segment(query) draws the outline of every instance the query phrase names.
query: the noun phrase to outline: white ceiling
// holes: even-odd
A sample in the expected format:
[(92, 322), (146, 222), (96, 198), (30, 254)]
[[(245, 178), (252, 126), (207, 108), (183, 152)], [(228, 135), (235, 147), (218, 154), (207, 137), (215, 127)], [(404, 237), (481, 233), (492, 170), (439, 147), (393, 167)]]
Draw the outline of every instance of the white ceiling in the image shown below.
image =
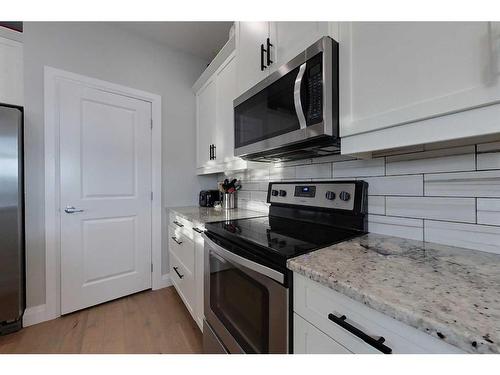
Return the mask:
[(157, 42), (192, 54), (209, 61), (212, 60), (229, 38), (229, 30), (233, 22), (169, 22), (117, 22), (118, 26), (129, 30), (143, 37)]

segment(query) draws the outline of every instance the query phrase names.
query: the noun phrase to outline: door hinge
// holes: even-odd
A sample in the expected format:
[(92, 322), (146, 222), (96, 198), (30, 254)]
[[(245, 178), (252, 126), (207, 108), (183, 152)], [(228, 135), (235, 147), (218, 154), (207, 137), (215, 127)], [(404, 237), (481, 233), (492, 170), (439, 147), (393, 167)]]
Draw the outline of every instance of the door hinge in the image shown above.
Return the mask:
[(150, 128), (153, 129), (153, 121), (151, 118), (150, 123)]
[(153, 263), (151, 263), (151, 273), (153, 273)]
[(153, 192), (151, 192), (150, 196), (151, 194), (151, 201), (153, 201)]

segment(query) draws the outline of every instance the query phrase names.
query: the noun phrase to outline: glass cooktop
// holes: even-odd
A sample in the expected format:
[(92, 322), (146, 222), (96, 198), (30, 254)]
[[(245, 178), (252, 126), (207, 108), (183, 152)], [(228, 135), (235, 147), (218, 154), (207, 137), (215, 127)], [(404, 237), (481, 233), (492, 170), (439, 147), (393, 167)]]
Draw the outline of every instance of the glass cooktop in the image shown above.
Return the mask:
[(358, 231), (329, 226), (273, 216), (233, 220), (206, 224), (207, 232), (215, 234), (243, 246), (248, 250), (254, 249), (260, 252), (267, 252), (268, 256), (281, 259), (280, 264), (284, 260), (321, 248), (352, 238), (360, 234)]

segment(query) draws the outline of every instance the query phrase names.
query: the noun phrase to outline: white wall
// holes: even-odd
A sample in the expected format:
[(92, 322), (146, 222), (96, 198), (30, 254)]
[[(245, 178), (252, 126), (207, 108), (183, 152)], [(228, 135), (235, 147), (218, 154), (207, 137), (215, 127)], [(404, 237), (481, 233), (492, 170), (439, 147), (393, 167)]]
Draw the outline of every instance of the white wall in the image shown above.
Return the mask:
[[(42, 23), (26, 22), (24, 32), (25, 121), (26, 173), (27, 306), (36, 306), (45, 302), (44, 189), (44, 159), (43, 155), (44, 125), (43, 70), (45, 65), (162, 95), (163, 147), (163, 206), (191, 205), (197, 203), (197, 192), (213, 183), (213, 178), (198, 178), (195, 174), (195, 102), (191, 87), (206, 66), (206, 61), (185, 53), (174, 50), (136, 36), (109, 23)], [(167, 260), (164, 256), (163, 269), (168, 269)]]

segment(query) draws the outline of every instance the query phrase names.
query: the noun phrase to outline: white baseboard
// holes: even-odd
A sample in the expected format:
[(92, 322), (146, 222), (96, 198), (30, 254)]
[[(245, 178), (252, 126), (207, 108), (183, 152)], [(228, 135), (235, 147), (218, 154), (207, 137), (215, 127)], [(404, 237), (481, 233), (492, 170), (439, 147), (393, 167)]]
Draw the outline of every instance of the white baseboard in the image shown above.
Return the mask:
[(23, 317), (23, 326), (25, 327), (40, 323), (51, 319), (53, 319), (47, 316), (46, 306), (45, 304), (39, 305), (31, 307), (26, 308)]
[(172, 284), (169, 274), (165, 274), (163, 275), (162, 275), (160, 283), (154, 288), (152, 289), (154, 290), (158, 290), (167, 287), (171, 286)]

